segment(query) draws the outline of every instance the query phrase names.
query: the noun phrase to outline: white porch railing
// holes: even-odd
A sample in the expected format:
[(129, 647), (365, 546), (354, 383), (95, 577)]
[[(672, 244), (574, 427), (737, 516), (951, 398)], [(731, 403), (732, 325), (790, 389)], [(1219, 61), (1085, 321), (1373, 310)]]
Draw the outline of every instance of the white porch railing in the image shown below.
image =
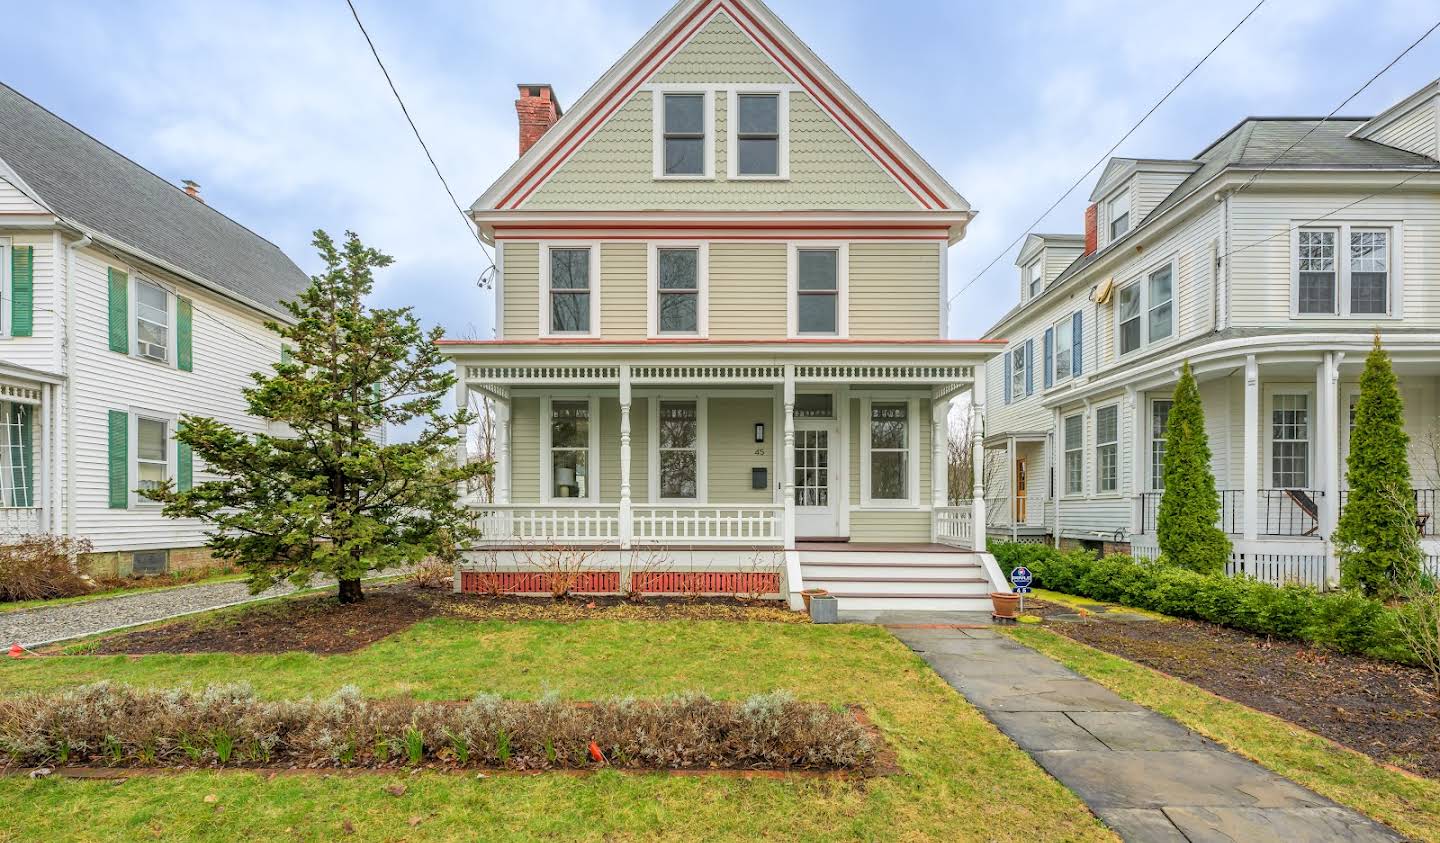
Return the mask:
[(548, 542), (586, 544), (618, 543), (621, 537), (619, 507), (615, 505), (577, 504), (551, 504), (547, 505), (478, 505), (473, 508), (477, 525), (481, 531), (481, 544), (502, 544), (518, 542)]
[(634, 505), (632, 514), (634, 539), (641, 542), (731, 543), (783, 545), (783, 506), (737, 506), (715, 505), (680, 506), (670, 505)]
[(40, 507), (0, 507), (0, 544), (15, 542), (20, 536), (39, 533), (41, 529), (41, 515), (42, 511)]
[(963, 502), (958, 506), (937, 507), (933, 509), (935, 539), (940, 543), (972, 548), (975, 542), (973, 508), (969, 502)]

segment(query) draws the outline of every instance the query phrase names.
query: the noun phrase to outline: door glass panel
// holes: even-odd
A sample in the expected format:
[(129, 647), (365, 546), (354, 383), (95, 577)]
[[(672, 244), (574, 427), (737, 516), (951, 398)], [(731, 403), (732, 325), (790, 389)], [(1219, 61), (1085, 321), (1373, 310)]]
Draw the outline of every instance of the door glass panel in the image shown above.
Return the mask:
[(828, 430), (801, 430), (796, 432), (795, 449), (795, 470), (796, 506), (821, 507), (828, 506), (829, 480), (829, 455)]

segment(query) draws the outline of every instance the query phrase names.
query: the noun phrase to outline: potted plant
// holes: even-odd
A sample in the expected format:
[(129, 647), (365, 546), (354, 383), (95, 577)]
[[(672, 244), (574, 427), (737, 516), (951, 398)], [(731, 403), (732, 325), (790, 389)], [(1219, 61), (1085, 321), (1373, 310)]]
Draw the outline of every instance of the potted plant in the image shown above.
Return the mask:
[(1013, 619), (1017, 616), (1017, 610), (1020, 598), (1019, 594), (1011, 592), (997, 592), (990, 592), (994, 616), (998, 618)]
[(812, 597), (829, 594), (828, 590), (821, 588), (811, 588), (802, 590), (801, 595), (806, 613), (808, 614), (810, 610), (810, 606)]

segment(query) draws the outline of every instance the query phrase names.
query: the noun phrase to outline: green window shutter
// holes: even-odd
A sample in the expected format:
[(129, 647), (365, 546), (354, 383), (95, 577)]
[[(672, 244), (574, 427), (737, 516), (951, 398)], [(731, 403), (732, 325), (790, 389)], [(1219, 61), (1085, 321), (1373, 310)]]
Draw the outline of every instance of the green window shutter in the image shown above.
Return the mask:
[(11, 332), (13, 336), (31, 336), (33, 331), (33, 246), (16, 246), (11, 249), (11, 275), (12, 281), (11, 310)]
[(124, 354), (129, 354), (128, 323), (129, 318), (128, 299), (128, 274), (110, 267), (108, 271), (108, 329), (110, 350)]
[(183, 442), (177, 442), (177, 490), (182, 492), (191, 489), (193, 485), (193, 455), (191, 446)]
[(128, 413), (116, 410), (110, 410), (108, 416), (109, 509), (128, 509), (130, 487), (128, 472), (129, 465), (128, 448)]
[(183, 371), (192, 371), (193, 367), (192, 342), (193, 326), (193, 306), (189, 299), (177, 297), (177, 350), (176, 354), (177, 368)]

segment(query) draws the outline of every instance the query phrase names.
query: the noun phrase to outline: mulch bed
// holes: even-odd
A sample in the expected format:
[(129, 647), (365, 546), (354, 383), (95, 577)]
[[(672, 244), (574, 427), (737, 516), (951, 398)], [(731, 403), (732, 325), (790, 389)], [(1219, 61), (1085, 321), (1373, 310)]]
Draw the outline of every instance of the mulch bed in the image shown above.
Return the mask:
[(1267, 638), (1211, 624), (1189, 621), (1134, 623), (1096, 621), (1079, 623), (1049, 623), (1046, 627), (1077, 641), (1145, 665), (1261, 711), (1268, 712), (1374, 758), (1432, 778), (1440, 778), (1440, 706), (1430, 674), (1421, 670)]
[(354, 652), (429, 618), (442, 616), (479, 621), (575, 621), (591, 619), (645, 620), (703, 620), (804, 623), (809, 619), (802, 614), (788, 611), (779, 601), (743, 601), (731, 598), (651, 598), (635, 603), (619, 597), (486, 597), (423, 589), (406, 582), (392, 585), (367, 588), (364, 602), (342, 606), (333, 596), (320, 595), (281, 600), (172, 622), (146, 629), (108, 636), (84, 647), (83, 653), (100, 655), (187, 654), (206, 653), (273, 654), (300, 651), (326, 655)]

